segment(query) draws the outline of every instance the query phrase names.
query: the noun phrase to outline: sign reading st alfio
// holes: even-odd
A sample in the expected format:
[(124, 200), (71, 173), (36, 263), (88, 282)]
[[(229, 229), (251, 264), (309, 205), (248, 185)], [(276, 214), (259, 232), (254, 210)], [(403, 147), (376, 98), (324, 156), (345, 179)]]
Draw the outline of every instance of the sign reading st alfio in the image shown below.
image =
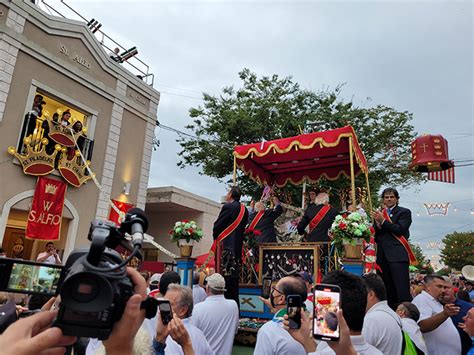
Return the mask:
[(61, 53), (70, 58), (71, 58), (71, 60), (76, 62), (86, 68), (89, 69), (91, 68), (91, 64), (83, 57), (76, 53), (72, 54), (68, 48), (64, 45), (60, 43), (59, 49), (60, 53)]

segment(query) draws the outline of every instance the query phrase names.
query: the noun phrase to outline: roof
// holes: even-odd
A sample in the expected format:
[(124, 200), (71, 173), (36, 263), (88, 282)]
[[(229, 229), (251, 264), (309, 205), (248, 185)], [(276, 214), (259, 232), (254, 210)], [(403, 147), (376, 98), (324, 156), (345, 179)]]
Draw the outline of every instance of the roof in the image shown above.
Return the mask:
[(253, 180), (261, 184), (274, 185), (281, 187), (290, 182), (297, 185), (305, 182), (316, 182), (322, 177), (331, 180), (336, 180), (342, 176), (350, 177), (350, 155), (351, 151), (349, 143), (351, 138), (353, 143), (354, 170), (355, 174), (368, 171), (367, 162), (358, 142), (357, 137), (351, 125), (337, 129), (300, 135), (294, 137), (278, 139), (270, 141), (239, 146), (234, 147), (234, 154), (237, 166)]

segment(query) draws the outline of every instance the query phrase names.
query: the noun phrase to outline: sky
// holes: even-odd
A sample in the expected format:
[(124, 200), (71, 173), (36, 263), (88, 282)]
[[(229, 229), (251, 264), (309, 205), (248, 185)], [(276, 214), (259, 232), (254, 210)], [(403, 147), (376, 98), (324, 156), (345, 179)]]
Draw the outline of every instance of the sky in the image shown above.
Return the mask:
[[(86, 18), (97, 18), (103, 25), (101, 29), (125, 47), (137, 45), (140, 59), (148, 64), (155, 75), (154, 87), (162, 93), (157, 118), (163, 124), (181, 130), (191, 122), (188, 112), (190, 107), (198, 107), (202, 102), (202, 92), (218, 95), (225, 86), (239, 87), (240, 83), (237, 73), (245, 67), (260, 75), (292, 76), (303, 88), (314, 90), (329, 89), (345, 82), (342, 97), (360, 106), (385, 105), (413, 113), (413, 124), (418, 134), (441, 134), (448, 140), (450, 159), (474, 159), (473, 106), (473, 6), (471, 1), (237, 1), (96, 1), (66, 1)], [(456, 168), (456, 184), (429, 182), (401, 192), (400, 204), (412, 210), (411, 240), (420, 244), (430, 259), (436, 260), (439, 250), (429, 248), (449, 232), (474, 230), (473, 174), (474, 166)], [(161, 145), (153, 153), (149, 186), (174, 186), (217, 201), (225, 194), (226, 185), (199, 173), (199, 168), (187, 166), (184, 170), (177, 167), (179, 147), (176, 133), (157, 128), (155, 134)], [(447, 216), (427, 216), (423, 202), (451, 204)]]

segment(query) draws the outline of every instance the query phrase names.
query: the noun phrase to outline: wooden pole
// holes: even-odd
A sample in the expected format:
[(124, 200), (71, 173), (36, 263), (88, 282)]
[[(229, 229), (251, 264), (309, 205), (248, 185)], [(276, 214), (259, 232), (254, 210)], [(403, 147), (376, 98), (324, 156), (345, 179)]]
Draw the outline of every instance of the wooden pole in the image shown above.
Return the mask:
[(233, 186), (236, 186), (236, 157), (237, 156), (233, 155), (234, 162), (233, 163)]
[(368, 198), (368, 204), (369, 212), (368, 214), (369, 216), (372, 211), (372, 205), (370, 189), (368, 173), (368, 169), (365, 173), (366, 183)]
[(301, 208), (304, 209), (305, 204), (305, 200), (306, 186), (306, 179), (303, 183), (302, 196), (302, 204)]
[(354, 166), (353, 149), (353, 140), (352, 135), (349, 139), (349, 149), (350, 165), (351, 185), (351, 194), (352, 206), (351, 210), (356, 212), (356, 208), (357, 204), (356, 201), (355, 180)]

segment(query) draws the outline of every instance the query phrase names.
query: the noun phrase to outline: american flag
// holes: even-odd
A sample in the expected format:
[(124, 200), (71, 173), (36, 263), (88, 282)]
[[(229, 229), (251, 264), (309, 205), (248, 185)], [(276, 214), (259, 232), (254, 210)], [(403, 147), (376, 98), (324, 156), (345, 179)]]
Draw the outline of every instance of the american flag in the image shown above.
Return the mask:
[(444, 182), (449, 183), (455, 183), (455, 178), (454, 167), (441, 171), (429, 172), (428, 175), (428, 180)]

